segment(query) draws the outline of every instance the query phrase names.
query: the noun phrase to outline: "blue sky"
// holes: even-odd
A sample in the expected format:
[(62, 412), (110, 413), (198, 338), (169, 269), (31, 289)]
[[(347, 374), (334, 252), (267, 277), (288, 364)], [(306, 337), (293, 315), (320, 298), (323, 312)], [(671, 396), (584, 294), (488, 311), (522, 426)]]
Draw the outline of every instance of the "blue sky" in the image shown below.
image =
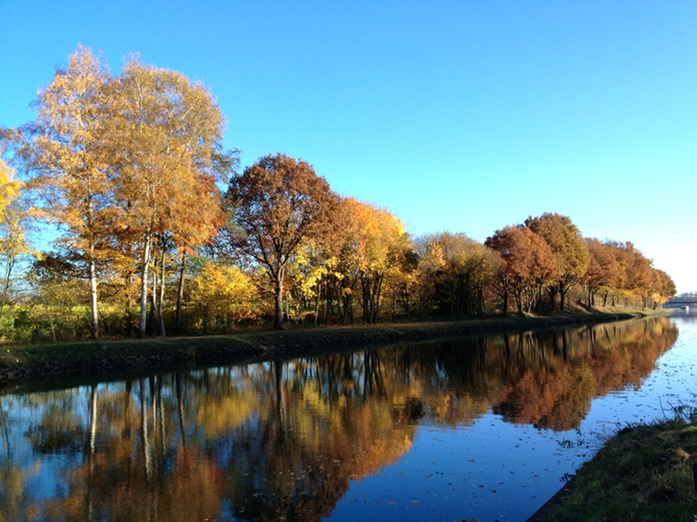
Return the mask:
[(131, 53), (139, 53), (143, 62), (179, 71), (210, 86), (227, 118), (226, 145), (241, 149), (243, 168), (267, 153), (281, 152), (310, 162), (337, 192), (390, 209), (414, 236), (443, 231), (462, 232), (481, 242), (498, 229), (550, 211), (568, 215), (585, 236), (631, 242), (675, 280), (679, 291), (697, 291), (697, 210), (697, 3), (690, 1), (410, 1), (133, 1), (105, 2), (0, 0), (0, 126), (14, 127), (33, 118), (29, 103), (80, 43), (103, 53), (115, 75)]

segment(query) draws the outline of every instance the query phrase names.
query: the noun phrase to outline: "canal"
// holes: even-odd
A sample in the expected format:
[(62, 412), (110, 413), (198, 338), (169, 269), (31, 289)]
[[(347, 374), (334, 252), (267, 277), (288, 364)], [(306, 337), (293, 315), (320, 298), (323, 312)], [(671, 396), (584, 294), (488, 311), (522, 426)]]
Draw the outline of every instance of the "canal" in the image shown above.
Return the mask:
[(230, 520), (526, 520), (564, 484), (617, 430), (634, 423), (669, 417), (697, 403), (694, 390), (697, 317), (683, 313), (672, 316), (504, 336), (493, 336), (395, 346), (313, 357), (164, 374), (29, 393), (0, 395), (0, 521), (49, 520), (199, 521)]

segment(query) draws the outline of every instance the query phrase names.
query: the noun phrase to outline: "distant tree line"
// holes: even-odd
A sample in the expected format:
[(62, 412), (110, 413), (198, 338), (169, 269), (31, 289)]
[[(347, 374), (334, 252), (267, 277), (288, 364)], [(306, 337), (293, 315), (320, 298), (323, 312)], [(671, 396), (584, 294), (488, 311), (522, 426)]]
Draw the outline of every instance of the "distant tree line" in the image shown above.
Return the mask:
[[(265, 156), (238, 173), (238, 152), (223, 147), (224, 117), (207, 87), (176, 72), (142, 64), (136, 57), (127, 62), (120, 76), (111, 76), (103, 59), (80, 46), (35, 99), (36, 119), (18, 129), (0, 129), (0, 328), (0, 336), (9, 341), (110, 336), (132, 336), (227, 332), (241, 325), (272, 324), (277, 329), (296, 322), (326, 324), (437, 317), (459, 319), (497, 313), (545, 313), (570, 307), (658, 306), (675, 294), (674, 282), (631, 244), (583, 237), (569, 217), (549, 212), (497, 231), (482, 244), (462, 234), (445, 232), (412, 239), (399, 219), (385, 209), (334, 193), (328, 183), (307, 162), (279, 154)], [(50, 244), (39, 242), (35, 251), (26, 237), (49, 230), (57, 238)]]

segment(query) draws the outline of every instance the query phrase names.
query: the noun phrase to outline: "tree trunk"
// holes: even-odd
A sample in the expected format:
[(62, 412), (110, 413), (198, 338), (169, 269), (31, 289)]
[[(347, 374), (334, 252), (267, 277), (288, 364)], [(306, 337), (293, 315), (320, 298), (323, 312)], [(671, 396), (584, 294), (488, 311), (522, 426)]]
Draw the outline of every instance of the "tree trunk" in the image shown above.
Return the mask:
[(322, 278), (320, 278), (317, 285), (317, 294), (315, 302), (314, 319), (314, 325), (317, 326), (319, 321), (319, 317), (321, 300)]
[(342, 314), (341, 320), (342, 326), (353, 322), (353, 294), (349, 294), (342, 297), (340, 302), (341, 302), (342, 307), (341, 316)]
[(11, 277), (16, 258), (14, 254), (9, 254), (8, 252), (7, 257), (5, 273), (3, 284), (2, 294), (0, 298), (0, 321), (4, 314), (4, 310), (9, 301), (9, 296)]
[(362, 315), (363, 323), (368, 324), (370, 316), (369, 310), (370, 292), (369, 282), (366, 274), (361, 274), (362, 303)]
[(478, 318), (482, 318), (485, 314), (485, 307), (484, 290), (479, 286), (476, 291), (477, 304), (476, 307), (476, 314)]
[(536, 311), (541, 313), (544, 305), (543, 302), (544, 301), (543, 296), (543, 289), (544, 285), (541, 281), (537, 284), (536, 297)]
[(130, 273), (126, 273), (123, 277), (127, 281), (127, 285), (125, 295), (125, 303), (126, 309), (125, 322), (126, 320), (125, 331), (126, 335), (131, 336), (135, 335), (134, 325), (135, 325), (133, 313), (134, 302), (132, 293), (131, 292), (132, 275)]
[(516, 301), (517, 312), (520, 316), (524, 315), (523, 310), (523, 305), (522, 300), (523, 298), (522, 291), (518, 289), (517, 288), (514, 292), (515, 301)]
[(186, 264), (186, 251), (182, 251), (181, 266), (179, 275), (177, 295), (176, 309), (175, 316), (175, 332), (178, 336), (181, 332), (181, 318), (182, 306), (184, 291), (184, 279)]
[(548, 288), (548, 292), (550, 297), (550, 301), (551, 309), (554, 310), (556, 306), (556, 296), (558, 288), (556, 286), (552, 285)]
[(148, 271), (152, 238), (149, 233), (145, 241), (144, 251), (142, 256), (141, 279), (140, 313), (139, 336), (140, 338), (144, 338), (146, 333), (147, 315), (148, 278), (149, 274)]
[(150, 326), (149, 328), (151, 335), (157, 335), (158, 331), (158, 323), (157, 319), (158, 301), (159, 296), (158, 285), (157, 266), (153, 266), (151, 277), (152, 277), (152, 286), (149, 292), (150, 301), (149, 316), (148, 323), (149, 321)]
[(274, 325), (274, 329), (279, 330), (284, 329), (283, 306), (283, 302), (284, 294), (283, 290), (284, 276), (284, 267), (277, 268), (274, 285), (275, 285), (274, 291), (275, 305)]
[(363, 318), (363, 322), (367, 324), (373, 324), (377, 322), (379, 316), (379, 312), (384, 275), (378, 274), (371, 278), (368, 274), (362, 274), (361, 278)]
[(502, 299), (502, 313), (503, 317), (507, 317), (508, 313), (508, 303), (509, 295), (508, 291), (504, 289)]
[(381, 297), (382, 291), (382, 286), (384, 275), (380, 275), (376, 277), (373, 294), (371, 306), (371, 324), (376, 324), (378, 320)]
[(157, 306), (157, 314), (156, 314), (158, 325), (158, 334), (163, 337), (166, 335), (163, 310), (164, 304), (165, 283), (166, 267), (166, 251), (163, 245), (160, 263), (160, 272), (159, 295)]
[[(99, 335), (98, 299), (97, 286), (96, 263), (93, 256), (90, 256), (89, 265), (90, 298), (91, 306), (91, 334), (93, 339), (98, 339)], [(90, 247), (92, 253), (95, 247)]]

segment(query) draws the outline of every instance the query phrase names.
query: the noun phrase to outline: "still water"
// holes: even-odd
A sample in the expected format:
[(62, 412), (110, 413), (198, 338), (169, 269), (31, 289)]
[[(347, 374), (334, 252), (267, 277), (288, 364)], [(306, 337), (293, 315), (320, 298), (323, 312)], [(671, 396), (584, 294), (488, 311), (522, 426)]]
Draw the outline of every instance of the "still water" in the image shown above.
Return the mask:
[(525, 520), (552, 496), (583, 462), (591, 458), (607, 437), (628, 424), (675, 415), (673, 409), (696, 404), (691, 385), (696, 375), (697, 318), (685, 315), (552, 331), (400, 346), (286, 361), (269, 361), (34, 393), (0, 395), (0, 521), (51, 520), (195, 521), (232, 520)]

